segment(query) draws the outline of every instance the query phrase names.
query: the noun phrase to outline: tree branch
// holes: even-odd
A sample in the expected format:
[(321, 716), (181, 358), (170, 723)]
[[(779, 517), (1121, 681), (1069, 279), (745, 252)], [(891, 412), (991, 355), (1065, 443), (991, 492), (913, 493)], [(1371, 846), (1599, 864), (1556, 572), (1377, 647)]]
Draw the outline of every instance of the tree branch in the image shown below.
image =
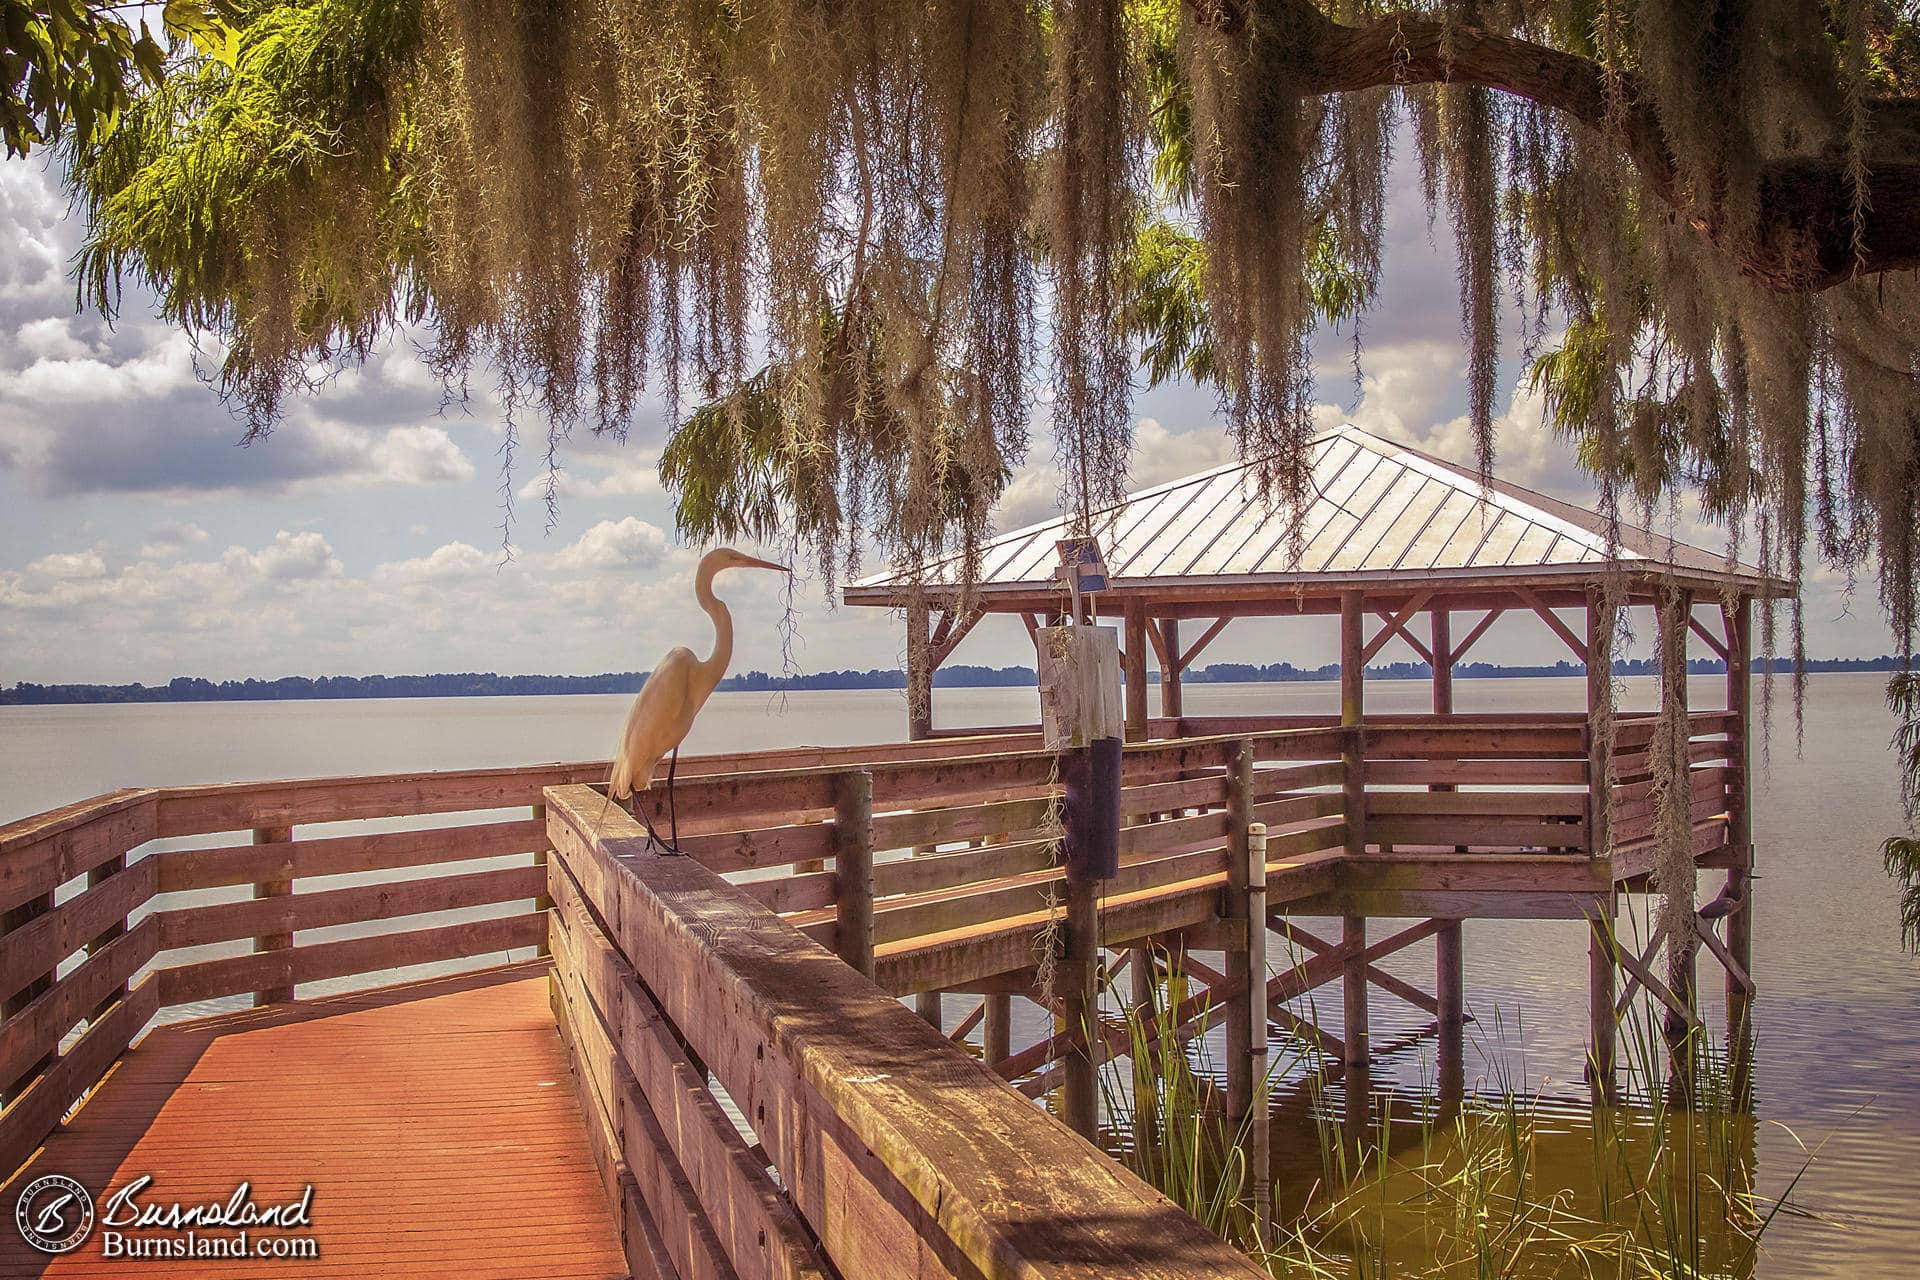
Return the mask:
[[(1681, 189), (1658, 115), (1632, 75), (1618, 79), (1618, 101), (1610, 100), (1607, 72), (1595, 61), (1515, 37), (1429, 17), (1393, 15), (1356, 28), (1331, 21), (1311, 0), (1285, 0), (1302, 38), (1302, 87), (1314, 95), (1426, 83), (1473, 84), (1527, 99), (1600, 131), (1618, 143), (1652, 192), (1732, 256), (1748, 276), (1781, 292), (1819, 291), (1854, 277), (1920, 266), (1920, 139), (1915, 104), (1894, 100), (1872, 103), (1867, 208), (1855, 253), (1853, 194), (1844, 155), (1810, 155), (1776, 159), (1764, 165), (1759, 177), (1759, 224), (1736, 239), (1714, 212), (1692, 204)], [(1246, 31), (1248, 19), (1235, 0), (1188, 0), (1195, 21), (1231, 35)]]

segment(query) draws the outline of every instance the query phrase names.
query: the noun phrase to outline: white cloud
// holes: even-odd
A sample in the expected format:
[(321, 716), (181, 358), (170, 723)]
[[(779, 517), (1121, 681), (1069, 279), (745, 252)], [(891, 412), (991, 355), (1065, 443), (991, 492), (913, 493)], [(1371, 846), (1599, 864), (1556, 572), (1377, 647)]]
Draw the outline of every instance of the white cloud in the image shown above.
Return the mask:
[[(1232, 461), (1236, 456), (1230, 437), (1223, 427), (1211, 421), (1181, 430), (1170, 429), (1153, 416), (1136, 420), (1128, 488), (1135, 490), (1167, 482)], [(1059, 469), (1050, 457), (1040, 457), (1044, 447), (1037, 444), (1026, 463), (1016, 470), (993, 512), (993, 526), (998, 533), (1057, 518), (1062, 513)]]
[(272, 543), (257, 552), (250, 552), (241, 547), (230, 548), (223, 559), (229, 568), (244, 572), (251, 572), (269, 580), (288, 581), (341, 575), (342, 567), (324, 536), (312, 531), (296, 533), (283, 530), (277, 533)]
[(42, 405), (78, 404), (107, 405), (145, 401), (195, 386), (193, 345), (184, 333), (173, 332), (133, 358), (117, 363), (82, 352), (64, 357), (43, 356), (17, 373), (0, 375), (0, 398)]
[(92, 354), (91, 349), (72, 334), (70, 318), (62, 316), (49, 316), (22, 324), (16, 332), (15, 340), (18, 348), (38, 360), (65, 360), (81, 358)]
[(192, 522), (166, 522), (152, 528), (148, 533), (139, 553), (143, 559), (156, 559), (179, 553), (185, 549), (203, 544), (209, 540), (210, 535), (205, 529)]
[[(653, 496), (664, 492), (658, 476), (659, 455), (658, 450), (642, 450), (635, 452), (587, 454), (558, 473), (554, 486), (560, 500)], [(543, 470), (523, 484), (516, 495), (523, 500), (545, 501), (549, 476)]]
[(617, 521), (602, 521), (583, 533), (578, 540), (548, 557), (552, 565), (563, 570), (575, 572), (650, 569), (661, 565), (669, 551), (669, 540), (659, 527), (630, 516)]
[(27, 566), (28, 573), (51, 579), (73, 580), (102, 578), (107, 574), (107, 567), (101, 554), (96, 549), (82, 552), (54, 553), (41, 557)]
[(442, 581), (470, 578), (499, 568), (499, 555), (490, 555), (467, 543), (455, 541), (441, 546), (426, 556), (381, 564), (373, 571), (375, 580), (386, 583), (401, 584)]
[(466, 480), (474, 477), (475, 467), (444, 429), (436, 426), (393, 427), (372, 442), (367, 451), (368, 468), (361, 477), (379, 483), (419, 486)]

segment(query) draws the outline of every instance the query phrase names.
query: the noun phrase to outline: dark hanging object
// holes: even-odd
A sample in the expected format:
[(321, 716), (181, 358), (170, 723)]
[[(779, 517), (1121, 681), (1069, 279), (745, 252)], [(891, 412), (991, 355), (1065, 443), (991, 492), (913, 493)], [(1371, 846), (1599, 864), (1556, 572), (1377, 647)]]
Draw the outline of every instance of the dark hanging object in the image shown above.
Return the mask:
[(1119, 861), (1122, 740), (1110, 737), (1095, 739), (1089, 747), (1067, 751), (1064, 828), (1066, 843), (1066, 874), (1071, 881), (1108, 880), (1117, 876)]

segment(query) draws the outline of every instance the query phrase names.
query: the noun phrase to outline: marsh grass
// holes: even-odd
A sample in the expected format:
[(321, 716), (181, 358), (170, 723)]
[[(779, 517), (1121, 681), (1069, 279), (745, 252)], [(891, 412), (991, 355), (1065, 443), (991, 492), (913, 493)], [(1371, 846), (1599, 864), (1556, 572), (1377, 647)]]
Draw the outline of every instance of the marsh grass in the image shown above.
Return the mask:
[[(1274, 1041), (1256, 1112), (1275, 1124), (1271, 1201), (1264, 1216), (1254, 1209), (1247, 1128), (1230, 1124), (1207, 1036), (1174, 1027), (1164, 983), (1150, 1008), (1130, 1008), (1119, 999), (1134, 1054), (1105, 1064), (1101, 1078), (1116, 1156), (1187, 1211), (1281, 1277), (1532, 1277), (1751, 1277), (1763, 1237), (1814, 1162), (1809, 1149), (1778, 1199), (1765, 1200), (1755, 1191), (1756, 1121), (1736, 1100), (1725, 1046), (1698, 1030), (1690, 1047), (1697, 1075), (1692, 1109), (1675, 1105), (1664, 1086), (1668, 1050), (1653, 1014), (1630, 1015), (1621, 1022), (1621, 1103), (1574, 1109), (1530, 1084), (1523, 1052), (1525, 1025), (1499, 1011), (1471, 1027), (1487, 1076), (1476, 1091), (1445, 1096), (1423, 1057), (1417, 1088), (1375, 1091), (1362, 1079), (1350, 1097), (1345, 1079), (1310, 1046), (1291, 1038)], [(1307, 1123), (1288, 1123), (1302, 1109)]]

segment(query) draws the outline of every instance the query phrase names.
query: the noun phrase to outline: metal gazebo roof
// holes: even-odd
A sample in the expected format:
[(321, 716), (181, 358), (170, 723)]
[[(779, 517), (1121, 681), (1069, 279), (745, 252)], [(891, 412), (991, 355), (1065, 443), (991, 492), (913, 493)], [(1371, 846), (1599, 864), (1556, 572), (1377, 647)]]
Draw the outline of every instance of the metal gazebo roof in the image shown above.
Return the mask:
[[(1259, 493), (1257, 462), (1233, 463), (1140, 491), (1094, 516), (1092, 530), (1105, 555), (1112, 593), (1194, 599), (1208, 588), (1272, 586), (1292, 595), (1317, 596), (1352, 588), (1569, 586), (1597, 579), (1611, 567), (1638, 579), (1667, 578), (1687, 586), (1762, 595), (1786, 594), (1790, 586), (1748, 564), (1728, 564), (1726, 557), (1622, 522), (1611, 550), (1606, 520), (1592, 512), (1496, 479), (1484, 486), (1477, 472), (1347, 425), (1319, 436), (1312, 442), (1315, 496), (1304, 516), (1300, 557), (1295, 561), (1286, 516)], [(1062, 517), (994, 537), (983, 549), (976, 599), (988, 609), (1055, 593), (1056, 539), (1069, 536), (1069, 521)], [(903, 580), (889, 574), (868, 578), (845, 589), (849, 604), (897, 604)], [(929, 587), (955, 587), (958, 560), (950, 559), (929, 567)]]

